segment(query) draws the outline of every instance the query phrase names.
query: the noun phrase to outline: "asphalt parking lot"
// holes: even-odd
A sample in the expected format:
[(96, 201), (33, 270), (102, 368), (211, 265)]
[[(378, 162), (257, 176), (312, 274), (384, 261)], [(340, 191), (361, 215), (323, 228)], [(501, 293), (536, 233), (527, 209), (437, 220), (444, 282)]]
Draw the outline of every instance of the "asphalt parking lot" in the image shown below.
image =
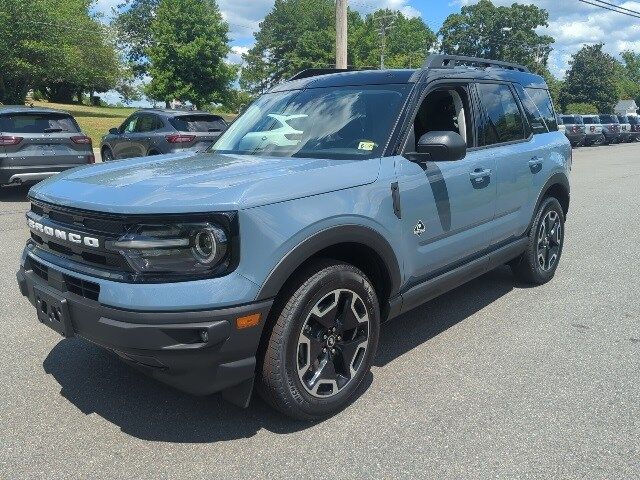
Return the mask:
[(255, 398), (248, 410), (239, 410), (216, 397), (196, 398), (174, 391), (124, 366), (112, 355), (80, 339), (64, 340), (37, 322), (34, 309), (19, 293), (14, 277), (27, 233), (24, 214), (28, 207), (25, 188), (0, 189), (0, 216), (2, 272), (0, 276), (0, 406), (0, 478), (292, 478), (543, 478), (640, 479), (640, 143), (575, 150), (572, 201), (562, 262), (554, 282), (537, 289), (515, 284), (509, 269), (503, 267), (435, 300), (383, 327), (379, 354), (358, 401), (342, 413), (319, 424), (296, 423), (278, 415)]

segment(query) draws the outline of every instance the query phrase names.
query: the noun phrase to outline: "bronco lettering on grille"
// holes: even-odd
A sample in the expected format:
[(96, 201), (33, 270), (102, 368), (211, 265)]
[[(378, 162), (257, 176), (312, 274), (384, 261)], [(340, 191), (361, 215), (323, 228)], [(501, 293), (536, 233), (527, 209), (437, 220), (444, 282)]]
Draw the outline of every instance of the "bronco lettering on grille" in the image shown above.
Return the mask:
[(93, 237), (85, 236), (75, 233), (69, 232), (40, 223), (27, 217), (27, 222), (30, 229), (50, 237), (76, 244), (84, 245), (93, 248), (99, 248), (100, 244), (99, 239)]

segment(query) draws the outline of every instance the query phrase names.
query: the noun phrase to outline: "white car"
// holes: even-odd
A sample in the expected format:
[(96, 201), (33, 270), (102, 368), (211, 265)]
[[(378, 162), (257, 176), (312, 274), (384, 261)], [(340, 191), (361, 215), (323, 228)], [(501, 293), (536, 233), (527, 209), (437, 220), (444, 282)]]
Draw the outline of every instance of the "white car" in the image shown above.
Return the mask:
[(241, 150), (248, 151), (258, 151), (272, 147), (285, 147), (298, 145), (304, 131), (293, 128), (292, 123), (300, 125), (302, 119), (307, 119), (309, 115), (289, 115), (269, 114), (266, 116), (267, 121), (262, 124), (260, 131), (248, 132), (243, 138), (240, 143)]

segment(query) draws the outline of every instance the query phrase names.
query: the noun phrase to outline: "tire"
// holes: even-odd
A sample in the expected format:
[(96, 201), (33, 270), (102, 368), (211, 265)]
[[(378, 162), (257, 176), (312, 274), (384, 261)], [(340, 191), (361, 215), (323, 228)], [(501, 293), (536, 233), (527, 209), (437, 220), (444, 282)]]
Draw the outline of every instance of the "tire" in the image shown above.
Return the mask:
[(101, 155), (102, 162), (114, 161), (114, 157), (112, 151), (108, 148), (104, 148)]
[(528, 237), (528, 241), (526, 249), (522, 256), (510, 263), (513, 272), (517, 279), (528, 284), (541, 285), (550, 281), (554, 276), (561, 258), (564, 243), (565, 223), (565, 218), (563, 210), (557, 199), (552, 197), (547, 197), (542, 202), (538, 210)]
[(258, 372), (258, 392), (267, 403), (289, 417), (300, 420), (318, 420), (332, 415), (345, 408), (354, 398), (362, 381), (370, 370), (376, 353), (379, 336), (380, 320), (379, 303), (373, 286), (363, 272), (351, 265), (330, 260), (320, 260), (302, 271), (275, 303), (281, 305), (275, 312), (275, 322), (265, 347), (261, 367)]

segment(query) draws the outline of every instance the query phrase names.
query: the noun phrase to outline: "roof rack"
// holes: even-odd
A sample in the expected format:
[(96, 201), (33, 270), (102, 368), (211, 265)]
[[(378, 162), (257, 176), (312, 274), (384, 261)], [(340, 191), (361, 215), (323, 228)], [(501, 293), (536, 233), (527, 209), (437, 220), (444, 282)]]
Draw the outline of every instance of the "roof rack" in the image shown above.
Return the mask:
[(357, 71), (357, 69), (349, 68), (345, 69), (329, 68), (309, 68), (311, 69), (306, 69), (298, 73), (288, 80), (290, 81), (297, 80), (328, 74), (348, 72)]
[(530, 72), (527, 67), (513, 63), (492, 60), (475, 57), (461, 56), (457, 55), (433, 54), (426, 59), (423, 68), (454, 68), (460, 64), (472, 66), (494, 67), (523, 72)]

